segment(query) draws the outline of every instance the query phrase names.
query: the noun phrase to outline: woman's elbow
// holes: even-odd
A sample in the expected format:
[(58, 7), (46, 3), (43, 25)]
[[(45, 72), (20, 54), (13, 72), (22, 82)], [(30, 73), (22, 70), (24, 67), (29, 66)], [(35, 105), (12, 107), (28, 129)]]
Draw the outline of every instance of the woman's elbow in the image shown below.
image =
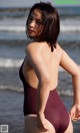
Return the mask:
[(46, 85), (50, 85), (51, 82), (50, 77), (43, 77), (40, 81), (41, 83)]
[(76, 70), (75, 69), (75, 73), (71, 76), (74, 77), (80, 77), (80, 66), (78, 66)]

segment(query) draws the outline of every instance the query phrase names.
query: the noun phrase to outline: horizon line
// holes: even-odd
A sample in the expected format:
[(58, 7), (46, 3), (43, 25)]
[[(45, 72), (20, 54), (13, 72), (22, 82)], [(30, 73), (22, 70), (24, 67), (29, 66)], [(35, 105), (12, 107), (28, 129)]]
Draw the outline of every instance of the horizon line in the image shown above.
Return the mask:
[[(71, 6), (76, 7), (74, 6), (80, 7), (80, 4), (55, 4), (53, 3), (54, 6), (59, 7), (73, 7)], [(7, 8), (5, 9), (10, 8), (31, 8), (32, 6), (33, 5), (29, 6), (1, 6), (0, 9), (3, 8)]]

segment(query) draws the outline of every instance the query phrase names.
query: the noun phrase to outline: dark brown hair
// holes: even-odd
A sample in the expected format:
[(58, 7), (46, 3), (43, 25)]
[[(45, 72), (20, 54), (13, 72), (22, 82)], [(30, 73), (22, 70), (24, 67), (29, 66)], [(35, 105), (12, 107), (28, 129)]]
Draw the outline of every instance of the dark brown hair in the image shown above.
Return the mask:
[(60, 31), (60, 27), (59, 16), (56, 8), (51, 5), (51, 3), (46, 3), (42, 2), (34, 4), (30, 10), (30, 11), (26, 24), (27, 27), (28, 23), (29, 17), (34, 10), (37, 9), (41, 11), (42, 18), (44, 27), (42, 32), (41, 33), (38, 37), (39, 42), (45, 41), (50, 44), (51, 48), (51, 51), (53, 51), (53, 46), (56, 47), (56, 42)]

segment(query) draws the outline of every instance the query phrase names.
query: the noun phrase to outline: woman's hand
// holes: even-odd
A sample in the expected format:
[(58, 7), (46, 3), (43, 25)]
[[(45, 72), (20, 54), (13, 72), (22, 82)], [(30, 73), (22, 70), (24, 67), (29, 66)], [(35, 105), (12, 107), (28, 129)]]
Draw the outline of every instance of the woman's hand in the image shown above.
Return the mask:
[(46, 121), (44, 114), (45, 113), (40, 113), (42, 114), (38, 114), (37, 117), (36, 125), (40, 130), (44, 132), (48, 130), (47, 128)]
[(75, 121), (80, 120), (80, 105), (79, 104), (75, 104), (75, 106), (74, 104), (70, 111), (70, 116), (73, 121)]

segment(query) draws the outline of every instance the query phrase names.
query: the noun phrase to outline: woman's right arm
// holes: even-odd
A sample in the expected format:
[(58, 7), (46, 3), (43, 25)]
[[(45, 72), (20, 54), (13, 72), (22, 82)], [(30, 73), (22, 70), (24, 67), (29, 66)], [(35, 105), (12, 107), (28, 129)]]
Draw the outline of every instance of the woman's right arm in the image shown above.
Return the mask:
[[(37, 76), (39, 81), (38, 88), (37, 93), (38, 91), (37, 96), (37, 104), (36, 108), (37, 112), (37, 120), (39, 128), (45, 131), (47, 130), (46, 124), (45, 123), (45, 119), (44, 112), (47, 100), (49, 95), (50, 89), (50, 78), (46, 63), (45, 62), (41, 53), (40, 54), (40, 49), (38, 49), (38, 46), (36, 49), (35, 44), (30, 44), (27, 48), (27, 54), (28, 60), (33, 68)], [(36, 45), (38, 45), (37, 43)]]
[(72, 79), (73, 88), (74, 96), (73, 107), (71, 109), (70, 113), (71, 117), (73, 120), (78, 119), (80, 119), (80, 68), (70, 57), (63, 49), (61, 49), (62, 51), (62, 55), (60, 63), (60, 66), (66, 70), (70, 75), (71, 73)]

